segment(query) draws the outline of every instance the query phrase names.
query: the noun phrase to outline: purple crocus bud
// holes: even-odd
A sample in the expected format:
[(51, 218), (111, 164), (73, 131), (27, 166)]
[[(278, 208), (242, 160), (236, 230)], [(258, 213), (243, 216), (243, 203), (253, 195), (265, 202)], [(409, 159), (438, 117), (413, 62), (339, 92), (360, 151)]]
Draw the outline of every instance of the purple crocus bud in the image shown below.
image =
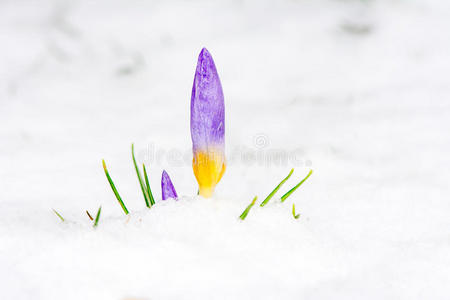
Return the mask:
[(225, 170), (225, 115), (224, 98), (221, 83), (213, 60), (211, 55), (206, 48), (203, 48), (199, 54), (192, 91), (191, 100), (191, 134), (193, 146), (193, 170), (199, 186), (199, 194), (205, 197), (211, 197), (214, 191), (216, 185), (222, 177)]
[(176, 199), (179, 197), (178, 196), (170, 178), (168, 174), (164, 169), (163, 171), (161, 181), (162, 196), (162, 200), (167, 200), (165, 199), (172, 198)]

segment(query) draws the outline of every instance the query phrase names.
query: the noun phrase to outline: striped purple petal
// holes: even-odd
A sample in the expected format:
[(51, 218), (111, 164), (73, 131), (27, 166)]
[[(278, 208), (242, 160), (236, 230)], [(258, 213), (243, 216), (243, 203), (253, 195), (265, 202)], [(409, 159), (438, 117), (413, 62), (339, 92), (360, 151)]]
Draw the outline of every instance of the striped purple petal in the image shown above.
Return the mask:
[(224, 98), (221, 83), (212, 57), (206, 48), (203, 48), (199, 54), (192, 91), (191, 100), (191, 134), (194, 152), (201, 150), (207, 150), (213, 147), (215, 151), (218, 148), (224, 151), (225, 143), (224, 137), (225, 135), (225, 125), (224, 121), (225, 117)]
[(165, 199), (172, 198), (176, 199), (179, 197), (178, 196), (171, 180), (168, 174), (164, 169), (163, 171), (161, 181), (162, 196), (162, 200), (167, 200)]
[(191, 98), (191, 135), (193, 146), (193, 170), (199, 186), (199, 194), (205, 197), (211, 197), (217, 184), (223, 175), (225, 170), (225, 115), (224, 98), (221, 83), (213, 60), (211, 55), (206, 48), (203, 48), (199, 55), (194, 80)]

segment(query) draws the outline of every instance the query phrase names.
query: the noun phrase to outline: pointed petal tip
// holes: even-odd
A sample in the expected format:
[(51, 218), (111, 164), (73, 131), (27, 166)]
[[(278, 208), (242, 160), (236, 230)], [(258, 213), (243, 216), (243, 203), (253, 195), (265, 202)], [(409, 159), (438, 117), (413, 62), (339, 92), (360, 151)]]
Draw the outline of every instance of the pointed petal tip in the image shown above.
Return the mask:
[(199, 55), (199, 56), (203, 56), (208, 55), (210, 56), (210, 54), (206, 47), (203, 47)]
[(208, 50), (204, 47), (201, 51), (198, 57), (198, 66), (202, 66), (201, 71), (202, 72), (210, 71), (211, 68), (214, 68), (215, 70), (214, 61), (212, 57), (212, 56)]
[(162, 175), (161, 182), (162, 196), (162, 200), (167, 200), (165, 199), (172, 198), (176, 199), (179, 197), (178, 196), (171, 180), (168, 174), (165, 170), (163, 170)]

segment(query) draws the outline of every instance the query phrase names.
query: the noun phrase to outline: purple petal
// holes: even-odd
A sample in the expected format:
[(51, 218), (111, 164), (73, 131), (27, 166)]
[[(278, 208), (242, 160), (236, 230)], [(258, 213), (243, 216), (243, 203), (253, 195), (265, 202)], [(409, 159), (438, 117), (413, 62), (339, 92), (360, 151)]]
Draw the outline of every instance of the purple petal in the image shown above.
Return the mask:
[(191, 136), (193, 144), (193, 149), (194, 153), (200, 150), (207, 152), (210, 148), (211, 150), (224, 152), (224, 143), (225, 125), (224, 120), (225, 116), (224, 107), (224, 98), (221, 83), (213, 60), (211, 55), (206, 48), (203, 48), (199, 54), (192, 91), (191, 100)]
[(169, 176), (165, 170), (163, 170), (161, 181), (162, 196), (162, 200), (167, 200), (165, 199), (172, 198), (176, 199), (179, 197), (178, 196), (175, 189)]

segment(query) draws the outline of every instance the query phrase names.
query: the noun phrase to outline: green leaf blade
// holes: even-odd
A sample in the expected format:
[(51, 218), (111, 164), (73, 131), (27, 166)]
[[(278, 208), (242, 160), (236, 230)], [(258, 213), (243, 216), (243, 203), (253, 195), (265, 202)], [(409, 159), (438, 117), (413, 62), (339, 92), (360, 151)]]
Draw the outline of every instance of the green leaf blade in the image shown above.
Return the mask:
[(153, 206), (155, 203), (154, 197), (153, 197), (151, 189), (149, 182), (147, 173), (146, 168), (144, 163), (143, 165), (143, 169), (145, 181), (147, 192), (148, 197), (149, 195), (150, 206)]
[(54, 209), (52, 209), (53, 211), (59, 218), (62, 222), (65, 222), (65, 219), (60, 215), (62, 214), (60, 214)]
[(101, 210), (101, 206), (100, 206), (97, 213), (93, 226), (94, 228), (98, 226), (99, 218), (100, 220)]
[(295, 205), (293, 202), (292, 213), (293, 217), (296, 219), (298, 219), (300, 216), (300, 214), (296, 214), (295, 209)]
[(287, 177), (284, 178), (275, 188), (264, 200), (260, 205), (261, 207), (265, 206), (274, 195), (281, 187), (291, 176), (294, 171), (294, 169), (291, 169), (291, 170)]
[(313, 172), (313, 170), (310, 170), (308, 174), (305, 178), (292, 188), (286, 193), (281, 197), (281, 202), (283, 202), (297, 189), (310, 177)]
[(105, 174), (111, 187), (111, 188), (124, 212), (126, 215), (129, 214), (128, 210), (125, 205), (120, 196), (117, 190), (111, 177), (110, 176), (106, 166), (106, 164), (104, 160), (102, 160), (102, 162)]
[(145, 184), (143, 180), (138, 166), (136, 162), (134, 151), (134, 145), (132, 142), (132, 158), (133, 162), (136, 172), (141, 189), (141, 190), (143, 194), (146, 205), (146, 206), (150, 208), (151, 207), (148, 194), (147, 195), (147, 190), (145, 186)]
[(245, 220), (245, 219), (247, 216), (250, 210), (253, 206), (255, 203), (257, 199), (257, 196), (255, 196), (252, 201), (243, 212), (239, 217), (241, 220)]

